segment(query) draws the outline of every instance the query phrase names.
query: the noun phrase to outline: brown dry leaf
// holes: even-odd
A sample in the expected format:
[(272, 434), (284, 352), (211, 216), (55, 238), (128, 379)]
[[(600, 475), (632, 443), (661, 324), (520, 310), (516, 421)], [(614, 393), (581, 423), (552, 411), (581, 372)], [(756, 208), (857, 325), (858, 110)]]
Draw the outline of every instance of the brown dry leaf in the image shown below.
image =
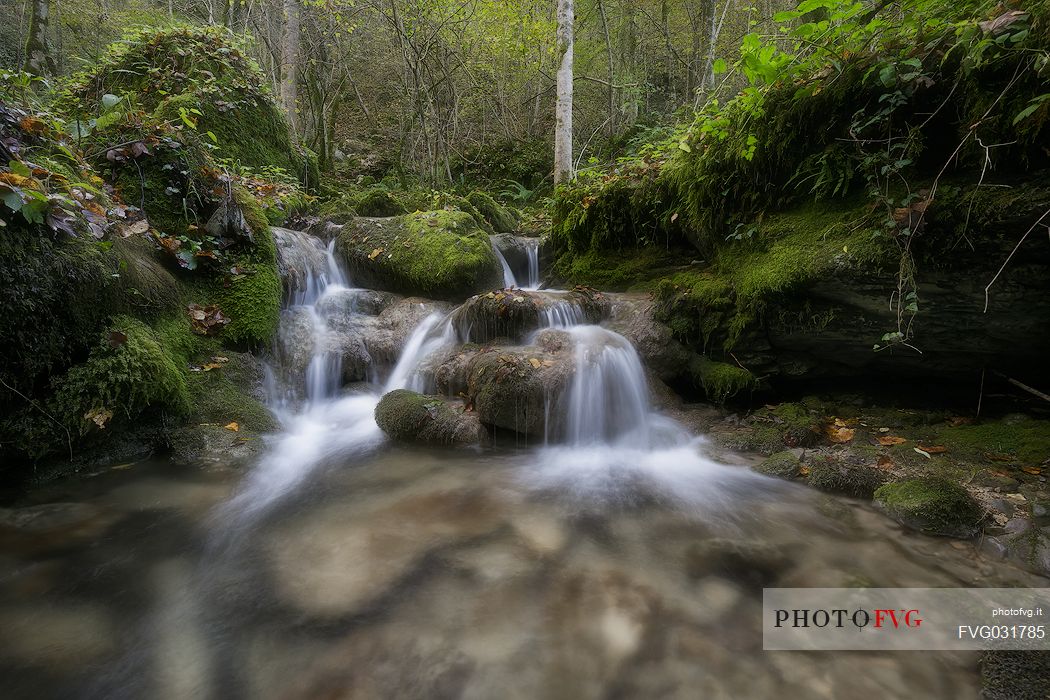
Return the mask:
[(1012, 456), (999, 453), (986, 453), (982, 453), (985, 458), (993, 461), (1006, 462), (1011, 462), (1015, 460)]
[(997, 34), (1011, 25), (1020, 20), (1027, 17), (1028, 13), (1018, 10), (1010, 10), (991, 20), (979, 22), (978, 25), (982, 31), (988, 34)]
[(228, 431), (239, 432), (239, 424), (236, 422), (231, 422), (223, 427)]
[(210, 371), (216, 369), (220, 369), (223, 365), (220, 363), (211, 362), (206, 364), (202, 366), (203, 371)]
[(369, 254), (368, 258), (371, 260), (374, 260), (383, 253), (383, 248), (376, 248)]
[(1009, 477), (1008, 473), (1000, 470), (989, 470), (989, 474), (996, 477), (1003, 478)]
[(113, 412), (111, 410), (102, 408), (95, 408), (84, 414), (84, 419), (93, 421), (100, 429), (104, 429), (113, 416)]
[(111, 349), (116, 349), (125, 344), (128, 340), (128, 336), (124, 333), (120, 331), (110, 331), (108, 338), (108, 344)]
[(855, 435), (855, 429), (843, 427), (830, 426), (826, 426), (825, 431), (825, 435), (830, 442), (838, 444), (846, 443), (852, 441)]
[(906, 443), (908, 439), (896, 436), (881, 436), (877, 438), (878, 442), (881, 446), (891, 446), (900, 445)]
[(934, 446), (925, 446), (919, 443), (918, 447), (924, 451), (930, 454), (939, 454), (944, 453), (948, 451), (947, 447), (938, 445)]
[(538, 368), (542, 366), (543, 362), (537, 358), (529, 358), (529, 362), (533, 368)]
[(1026, 467), (1022, 467), (1022, 471), (1027, 474), (1034, 475), (1040, 475), (1042, 472), (1042, 468), (1038, 467), (1033, 467), (1030, 466)]
[(953, 416), (948, 419), (949, 424), (954, 427), (965, 425), (969, 425), (973, 423), (973, 419), (968, 417), (960, 416)]
[(894, 462), (889, 456), (885, 455), (879, 455), (876, 466), (880, 469), (887, 470), (891, 470), (894, 466)]
[(808, 476), (810, 473), (810, 467), (805, 465), (802, 465), (799, 470), (799, 474), (803, 476)]

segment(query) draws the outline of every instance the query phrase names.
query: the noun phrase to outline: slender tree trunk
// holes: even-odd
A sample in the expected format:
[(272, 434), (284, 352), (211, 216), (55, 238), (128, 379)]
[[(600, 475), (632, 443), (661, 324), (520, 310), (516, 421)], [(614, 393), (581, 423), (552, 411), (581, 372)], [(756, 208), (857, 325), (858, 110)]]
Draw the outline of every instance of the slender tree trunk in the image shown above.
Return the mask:
[(281, 74), (281, 85), (280, 94), (281, 104), (286, 114), (294, 134), (298, 134), (297, 97), (297, 82), (300, 59), (300, 5), (299, 0), (284, 0), (284, 30), (282, 39)]
[(32, 0), (32, 10), (26, 44), (26, 71), (38, 76), (54, 75), (55, 71), (55, 62), (48, 39), (50, 0)]
[(573, 178), (573, 54), (574, 5), (573, 0), (558, 0), (558, 13), (557, 48), (560, 61), (557, 76), (557, 92), (554, 170), (554, 184), (567, 182)]
[(598, 4), (606, 48), (608, 67), (608, 77), (607, 96), (609, 113), (608, 114), (608, 135), (611, 141), (616, 135), (617, 127), (615, 95), (615, 78), (614, 57), (606, 9), (606, 3), (602, 0), (598, 0)]

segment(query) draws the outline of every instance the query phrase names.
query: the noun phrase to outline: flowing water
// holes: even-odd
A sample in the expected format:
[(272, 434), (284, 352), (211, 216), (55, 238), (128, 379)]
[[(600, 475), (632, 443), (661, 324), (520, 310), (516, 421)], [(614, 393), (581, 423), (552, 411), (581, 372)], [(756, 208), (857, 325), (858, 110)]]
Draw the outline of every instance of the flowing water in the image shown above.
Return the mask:
[(427, 358), (460, 342), (447, 313), (426, 314), (406, 340), (394, 367), (375, 366), (372, 384), (344, 389), (339, 346), (362, 315), (336, 328), (326, 310), (335, 300), (363, 307), (368, 290), (355, 290), (323, 243), (286, 232), (281, 234), (284, 263), (301, 271), (289, 284), (287, 317), (305, 319), (289, 344), (309, 348), (303, 378), (275, 357), (270, 386), (282, 427), (258, 462), (243, 472), (144, 461), (37, 489), (0, 516), (0, 664), (5, 698), (809, 698), (977, 698), (975, 653), (764, 653), (758, 624), (762, 586), (883, 586), (1046, 585), (1046, 580), (982, 557), (971, 544), (906, 534), (868, 505), (753, 474), (746, 457), (723, 453), (651, 408), (644, 372), (635, 350), (621, 335), (563, 314), (546, 321), (566, 329), (574, 347), (572, 380), (564, 397), (548, 410), (563, 415), (564, 433), (533, 449), (428, 449), (389, 445), (372, 415), (384, 391), (427, 386)]

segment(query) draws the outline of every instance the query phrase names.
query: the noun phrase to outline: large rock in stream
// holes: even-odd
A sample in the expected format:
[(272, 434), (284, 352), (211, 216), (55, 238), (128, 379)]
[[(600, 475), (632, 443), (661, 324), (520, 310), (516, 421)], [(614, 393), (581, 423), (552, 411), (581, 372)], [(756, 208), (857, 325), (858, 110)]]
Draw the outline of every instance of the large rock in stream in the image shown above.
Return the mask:
[(609, 298), (596, 290), (581, 287), (568, 292), (528, 291), (513, 289), (494, 291), (472, 297), (456, 310), (452, 318), (461, 341), (475, 343), (486, 343), (499, 339), (520, 342), (533, 332), (543, 327), (566, 326), (581, 323), (598, 323), (609, 314)]
[(336, 249), (347, 263), (351, 279), (356, 285), (408, 295), (417, 295), (437, 299), (458, 301), (475, 294), (503, 286), (502, 268), (489, 239), (470, 215), (459, 211), (442, 210), (415, 213), (389, 218), (355, 218), (345, 225), (328, 224), (324, 233), (336, 236)]
[(436, 396), (429, 396), (398, 388), (382, 397), (375, 410), (376, 422), (386, 435), (394, 441), (432, 444), (461, 445), (477, 444), (484, 439), (485, 433), (476, 414), (468, 413)]

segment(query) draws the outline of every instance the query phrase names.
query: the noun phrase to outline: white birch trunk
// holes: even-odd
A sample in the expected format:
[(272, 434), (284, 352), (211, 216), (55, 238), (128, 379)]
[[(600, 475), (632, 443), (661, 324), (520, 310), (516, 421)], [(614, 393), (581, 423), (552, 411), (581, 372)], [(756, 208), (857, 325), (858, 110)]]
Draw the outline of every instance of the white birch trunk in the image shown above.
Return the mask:
[(573, 0), (558, 0), (558, 21), (557, 44), (560, 61), (557, 76), (557, 94), (554, 165), (554, 183), (558, 184), (570, 181), (573, 177), (573, 40), (574, 6)]

